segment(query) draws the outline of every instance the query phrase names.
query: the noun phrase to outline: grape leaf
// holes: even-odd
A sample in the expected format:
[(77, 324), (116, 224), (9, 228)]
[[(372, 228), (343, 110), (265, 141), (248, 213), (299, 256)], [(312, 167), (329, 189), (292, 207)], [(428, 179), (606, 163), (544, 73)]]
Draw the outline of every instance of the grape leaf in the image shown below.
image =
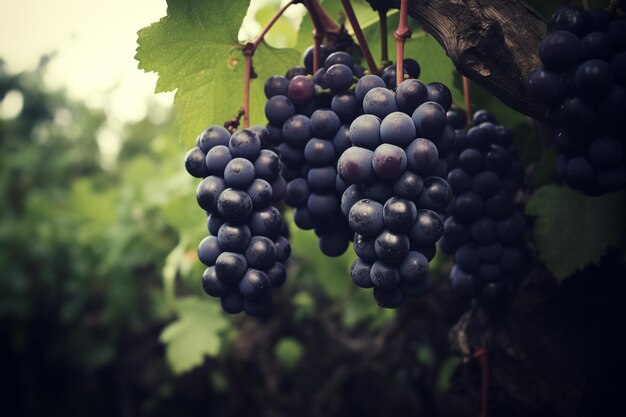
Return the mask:
[(282, 337), (277, 343), (274, 348), (274, 354), (278, 361), (286, 370), (291, 371), (296, 368), (304, 352), (304, 348), (300, 342), (297, 339), (289, 337)]
[(174, 373), (180, 374), (202, 364), (205, 355), (216, 356), (219, 352), (221, 345), (220, 333), (228, 327), (228, 321), (222, 316), (219, 304), (208, 300), (202, 300), (197, 297), (187, 297), (178, 301), (177, 310), (179, 318), (164, 329), (160, 336), (160, 341), (166, 345), (166, 357)]
[[(135, 59), (139, 61), (139, 68), (147, 72), (156, 72), (159, 76), (155, 92), (175, 91), (174, 108), (182, 141), (187, 144), (192, 144), (199, 133), (210, 125), (221, 124), (235, 116), (243, 104), (244, 60), (237, 37), (250, 0), (233, 0), (226, 2), (206, 0), (168, 0), (168, 11), (165, 17), (138, 32), (138, 46)], [(300, 54), (292, 49), (276, 49), (261, 43), (253, 59), (253, 68), (258, 78), (251, 83), (250, 103), (252, 124), (265, 123), (263, 111), (265, 99), (263, 89), (264, 80), (275, 74), (282, 74), (299, 61)]]
[(626, 207), (626, 193), (616, 193), (598, 197), (589, 197), (563, 186), (548, 185), (537, 190), (527, 203), (526, 210), (527, 214), (537, 217), (534, 232), (535, 239), (541, 259), (558, 280), (562, 280), (577, 270), (591, 263), (598, 263), (608, 246), (620, 244), (625, 234), (626, 221), (623, 214)]

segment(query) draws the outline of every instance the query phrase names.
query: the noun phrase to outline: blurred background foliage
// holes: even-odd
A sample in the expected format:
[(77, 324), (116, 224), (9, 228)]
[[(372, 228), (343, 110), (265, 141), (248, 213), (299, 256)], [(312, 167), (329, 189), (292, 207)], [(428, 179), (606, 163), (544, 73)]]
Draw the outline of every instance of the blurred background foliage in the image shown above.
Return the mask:
[[(195, 202), (196, 181), (188, 176), (181, 165), (187, 148), (177, 141), (178, 133), (166, 110), (154, 104), (151, 113), (164, 115), (124, 125), (118, 138), (120, 149), (113, 159), (103, 150), (102, 137), (107, 128), (107, 115), (67, 98), (63, 91), (51, 91), (42, 81), (47, 59), (34, 71), (11, 75), (0, 65), (0, 395), (2, 414), (6, 416), (112, 416), (279, 415), (287, 409), (300, 415), (473, 415), (460, 398), (447, 394), (451, 376), (461, 360), (448, 351), (447, 332), (469, 305), (449, 293), (445, 276), (450, 262), (438, 255), (431, 265), (433, 289), (427, 297), (406, 303), (399, 311), (378, 309), (370, 292), (358, 289), (351, 283), (348, 272), (355, 255), (351, 251), (336, 259), (322, 257), (312, 232), (301, 232), (291, 225), (293, 254), (286, 286), (276, 292), (274, 314), (262, 320), (223, 314), (216, 300), (203, 294), (199, 284), (203, 268), (196, 256), (196, 246), (206, 234), (206, 218)], [(524, 160), (545, 167), (539, 182), (550, 182), (554, 164), (543, 163), (539, 137), (530, 120), (510, 110), (474, 85), (473, 108), (487, 106), (501, 121), (515, 127)], [(440, 46), (413, 22), (413, 37), (407, 45), (407, 55), (419, 59), (426, 81), (438, 80), (449, 84), (458, 102), (461, 82)], [(271, 32), (276, 45), (285, 46), (292, 39), (300, 51), (310, 44), (310, 23), (306, 17), (300, 29), (286, 22)], [(353, 1), (375, 52), (380, 38), (374, 13), (364, 1)], [(280, 5), (275, 0), (259, 10), (255, 18), (264, 23)], [(330, 14), (340, 22), (344, 20), (336, 2), (326, 1)], [(561, 2), (533, 2), (543, 10), (554, 11)], [(397, 16), (390, 16), (390, 32), (394, 30)]]

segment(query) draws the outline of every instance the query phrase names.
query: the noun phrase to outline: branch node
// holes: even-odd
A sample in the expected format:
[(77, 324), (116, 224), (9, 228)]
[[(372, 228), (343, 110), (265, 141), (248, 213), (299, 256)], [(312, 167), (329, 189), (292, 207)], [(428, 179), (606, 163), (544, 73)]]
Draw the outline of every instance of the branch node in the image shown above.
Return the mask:
[(227, 129), (230, 133), (234, 133), (237, 129), (239, 127), (241, 118), (245, 115), (245, 111), (241, 107), (236, 116), (231, 119), (230, 119), (223, 124), (223, 127)]

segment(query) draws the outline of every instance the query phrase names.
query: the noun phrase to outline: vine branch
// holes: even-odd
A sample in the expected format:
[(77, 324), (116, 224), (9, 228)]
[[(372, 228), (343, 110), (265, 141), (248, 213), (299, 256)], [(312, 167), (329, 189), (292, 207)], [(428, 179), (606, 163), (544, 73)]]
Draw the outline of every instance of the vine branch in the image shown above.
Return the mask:
[[(522, 0), (491, 0), (487, 2), (479, 0), (460, 1), (456, 0), (408, 0), (408, 14), (417, 20), (443, 47), (459, 72), (488, 90), (513, 109), (540, 120), (545, 120), (548, 109), (529, 95), (526, 90), (526, 78), (533, 69), (539, 66), (538, 47), (546, 31), (546, 24), (539, 14)], [(392, 7), (398, 7), (403, 0), (389, 0)]]
[(488, 391), (489, 383), (488, 379), (489, 375), (488, 368), (488, 353), (485, 347), (481, 345), (474, 354), (474, 358), (478, 360), (480, 364), (481, 370), (481, 412), (480, 417), (488, 417), (488, 398), (489, 400)]
[(399, 23), (394, 35), (396, 46), (396, 86), (399, 86), (402, 82), (404, 78), (404, 71), (403, 67), (404, 55), (404, 45), (407, 39), (412, 35), (408, 25), (408, 0), (401, 0), (400, 7), (400, 12)]
[(470, 128), (471, 122), (471, 117), (470, 98), (469, 81), (467, 77), (463, 76), (462, 75), (463, 91), (465, 108), (466, 118), (466, 130)]

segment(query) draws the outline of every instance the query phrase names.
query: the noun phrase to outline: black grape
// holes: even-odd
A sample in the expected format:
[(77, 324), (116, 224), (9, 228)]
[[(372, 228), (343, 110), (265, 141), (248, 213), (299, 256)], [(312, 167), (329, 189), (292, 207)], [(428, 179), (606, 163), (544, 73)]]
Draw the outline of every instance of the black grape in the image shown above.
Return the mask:
[(416, 127), (418, 137), (430, 139), (437, 138), (443, 130), (447, 121), (445, 109), (439, 104), (435, 102), (429, 101), (418, 106), (412, 115), (412, 118)]
[(248, 245), (252, 236), (250, 228), (244, 223), (237, 223), (225, 222), (220, 228), (217, 235), (217, 239), (219, 247), (222, 251), (237, 252), (242, 252)]
[(426, 85), (427, 93), (427, 100), (440, 104), (446, 112), (450, 109), (452, 102), (452, 96), (450, 90), (443, 84), (439, 82), (431, 82)]
[(404, 113), (400, 112), (393, 112), (385, 117), (380, 124), (380, 137), (382, 142), (403, 147), (405, 147), (416, 139), (416, 128), (411, 117)]
[(221, 252), (220, 246), (217, 238), (213, 236), (210, 236), (203, 239), (200, 243), (198, 247), (198, 257), (200, 261), (204, 264), (208, 266), (213, 266), (217, 258)]
[(328, 68), (324, 76), (324, 80), (327, 87), (331, 89), (334, 93), (338, 93), (346, 91), (352, 84), (354, 75), (350, 67), (343, 64), (334, 64)]
[(353, 282), (358, 286), (362, 288), (371, 288), (374, 286), (370, 278), (371, 264), (366, 263), (361, 257), (353, 262), (350, 273)]
[[(505, 306), (514, 279), (521, 275), (520, 267), (522, 262), (524, 246), (523, 239), (526, 223), (517, 206), (517, 193), (523, 181), (523, 170), (518, 173), (518, 157), (511, 146), (514, 141), (510, 130), (498, 124), (494, 116), (485, 110), (479, 110), (472, 117), (473, 126), (468, 130), (467, 140), (456, 144), (454, 150), (448, 157), (448, 163), (455, 167), (448, 173), (448, 180), (455, 193), (455, 197), (447, 212), (443, 227), (443, 238), (440, 242), (441, 249), (453, 256), (455, 265), (450, 274), (452, 289), (466, 298), (474, 298), (489, 311), (498, 311)], [(425, 233), (415, 233), (416, 240)]]
[(249, 187), (254, 180), (256, 175), (254, 165), (249, 160), (242, 158), (235, 158), (228, 163), (224, 170), (224, 180), (226, 186), (238, 189), (245, 189)]
[(193, 176), (199, 178), (203, 178), (207, 177), (210, 173), (207, 167), (206, 160), (206, 154), (198, 147), (194, 147), (186, 154), (185, 161), (185, 167), (188, 173)]
[(397, 111), (397, 107), (394, 93), (386, 88), (376, 87), (368, 91), (363, 100), (363, 110), (367, 113), (383, 118), (392, 112)]
[(270, 98), (274, 96), (281, 95), (286, 96), (288, 88), (289, 80), (285, 77), (276, 75), (269, 78), (265, 81), (264, 87), (264, 91), (266, 98)]
[(206, 162), (206, 166), (210, 175), (222, 176), (227, 165), (233, 158), (231, 153), (228, 147), (223, 145), (219, 145), (212, 148), (207, 152), (205, 162)]
[[(548, 108), (548, 123), (554, 127), (557, 156), (557, 172), (567, 186), (593, 197), (626, 188), (626, 178), (622, 173), (626, 165), (619, 151), (615, 149), (621, 160), (616, 165), (597, 163), (598, 149), (594, 143), (608, 136), (612, 136), (622, 144), (626, 140), (623, 115), (626, 110), (626, 21), (618, 16), (613, 16), (602, 10), (586, 10), (573, 6), (564, 6), (553, 14), (548, 27), (548, 33), (541, 43), (538, 54), (543, 65), (531, 72), (527, 82), (529, 94)], [(606, 148), (605, 153), (607, 157), (612, 154)]]
[(372, 150), (376, 149), (382, 142), (381, 134), (380, 130), (381, 126), (381, 120), (377, 116), (369, 114), (358, 116), (352, 123), (349, 129), (349, 135), (352, 145)]
[(405, 171), (407, 167), (407, 156), (401, 147), (385, 143), (376, 148), (372, 156), (372, 168), (376, 175), (385, 180), (394, 180), (401, 176)]
[(362, 103), (366, 94), (372, 89), (378, 87), (385, 87), (385, 82), (379, 77), (375, 75), (364, 75), (357, 83), (355, 89), (355, 97), (358, 102)]
[(305, 105), (313, 99), (315, 91), (315, 86), (312, 80), (307, 77), (302, 75), (298, 75), (291, 79), (288, 83), (286, 95), (289, 100), (295, 105)]
[(265, 114), (267, 118), (272, 124), (276, 125), (280, 125), (284, 123), (287, 119), (295, 114), (295, 108), (292, 102), (286, 96), (280, 95), (269, 98), (265, 107)]
[(228, 130), (221, 126), (211, 126), (201, 133), (196, 140), (196, 147), (199, 147), (202, 151), (206, 153), (212, 148), (219, 145), (223, 145), (228, 146), (231, 135)]
[(384, 229), (383, 212), (383, 206), (378, 202), (366, 199), (363, 199), (356, 202), (351, 208), (349, 212), (348, 219), (350, 226), (354, 232), (367, 237), (372, 237), (377, 235)]

